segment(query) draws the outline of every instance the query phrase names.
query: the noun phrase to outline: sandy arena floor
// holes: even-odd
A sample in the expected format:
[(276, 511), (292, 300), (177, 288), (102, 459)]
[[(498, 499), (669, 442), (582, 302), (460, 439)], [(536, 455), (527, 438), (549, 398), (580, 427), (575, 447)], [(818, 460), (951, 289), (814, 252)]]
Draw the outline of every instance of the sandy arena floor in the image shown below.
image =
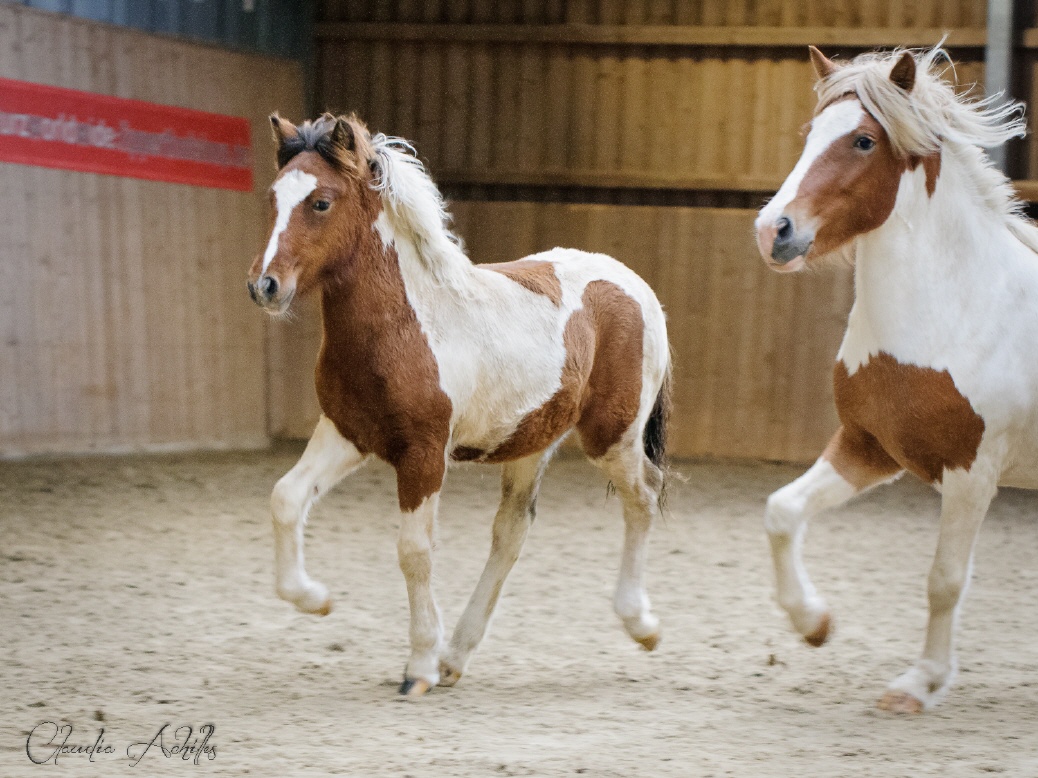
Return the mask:
[[(808, 540), (808, 564), (838, 618), (834, 641), (817, 651), (800, 644), (772, 601), (770, 564), (761, 518), (765, 495), (800, 472), (796, 467), (690, 463), (678, 466), (691, 480), (672, 485), (669, 516), (656, 530), (651, 547), (650, 590), (664, 629), (660, 651), (647, 655), (626, 638), (610, 607), (621, 537), (619, 506), (594, 470), (580, 459), (557, 460), (546, 477), (536, 526), (502, 599), (489, 635), (457, 688), (435, 690), (416, 703), (398, 701), (395, 690), (407, 654), (406, 593), (396, 562), (393, 478), (386, 466), (370, 466), (341, 485), (314, 513), (308, 531), (308, 568), (332, 590), (337, 608), (325, 619), (300, 615), (274, 597), (267, 494), (300, 451), (286, 447), (274, 453), (78, 459), (0, 464), (0, 657), (0, 776), (220, 775), (301, 776), (826, 776), (1038, 776), (1038, 495), (1008, 491), (999, 496), (985, 525), (959, 643), (962, 672), (950, 697), (932, 713), (899, 719), (873, 709), (883, 687), (917, 655), (925, 616), (925, 578), (936, 537), (937, 495), (907, 479), (816, 522)], [(436, 579), (447, 628), (451, 631), (485, 560), (497, 490), (497, 469), (469, 466), (454, 470), (443, 498)], [(164, 758), (155, 746), (131, 769), (126, 746), (151, 740), (165, 723), (183, 725), (215, 724), (216, 760)], [(32, 765), (26, 754), (26, 734), (42, 721), (71, 722), (70, 744), (91, 745), (101, 729), (114, 754), (60, 756), (57, 768)], [(49, 755), (43, 738), (34, 756)]]

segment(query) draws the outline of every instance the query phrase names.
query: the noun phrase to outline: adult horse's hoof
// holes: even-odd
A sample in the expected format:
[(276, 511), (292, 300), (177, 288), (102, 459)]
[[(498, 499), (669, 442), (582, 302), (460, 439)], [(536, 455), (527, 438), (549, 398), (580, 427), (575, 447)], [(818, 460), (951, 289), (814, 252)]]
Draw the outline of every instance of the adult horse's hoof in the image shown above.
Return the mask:
[(818, 627), (810, 633), (804, 636), (805, 642), (813, 647), (819, 647), (823, 645), (827, 642), (830, 633), (831, 625), (831, 616), (826, 612), (822, 617)]
[(405, 678), (399, 689), (399, 693), (402, 697), (409, 698), (417, 698), (425, 694), (431, 687), (430, 683), (423, 679), (411, 679)]
[(333, 608), (332, 600), (330, 597), (325, 600), (325, 602), (311, 612), (312, 614), (323, 617), (329, 615)]
[(462, 671), (445, 662), (441, 661), (440, 666), (440, 675), (439, 686), (450, 687), (454, 686), (462, 676)]
[(650, 652), (656, 649), (661, 639), (661, 634), (657, 630), (657, 632), (647, 636), (639, 638), (634, 638), (637, 643), (644, 649)]
[(912, 695), (906, 692), (898, 690), (887, 690), (883, 696), (877, 704), (879, 709), (893, 713), (904, 714), (918, 714), (924, 711), (924, 703)]

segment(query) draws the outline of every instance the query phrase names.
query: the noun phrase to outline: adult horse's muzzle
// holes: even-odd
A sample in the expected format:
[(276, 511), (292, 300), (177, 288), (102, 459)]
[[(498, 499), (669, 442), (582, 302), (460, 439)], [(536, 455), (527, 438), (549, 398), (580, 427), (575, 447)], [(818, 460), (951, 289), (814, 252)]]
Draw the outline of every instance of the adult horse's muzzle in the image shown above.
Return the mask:
[(815, 235), (814, 230), (807, 228), (798, 229), (793, 219), (783, 214), (772, 224), (757, 224), (757, 244), (761, 255), (772, 269), (782, 272), (792, 272), (802, 269), (806, 262), (806, 255), (814, 243)]

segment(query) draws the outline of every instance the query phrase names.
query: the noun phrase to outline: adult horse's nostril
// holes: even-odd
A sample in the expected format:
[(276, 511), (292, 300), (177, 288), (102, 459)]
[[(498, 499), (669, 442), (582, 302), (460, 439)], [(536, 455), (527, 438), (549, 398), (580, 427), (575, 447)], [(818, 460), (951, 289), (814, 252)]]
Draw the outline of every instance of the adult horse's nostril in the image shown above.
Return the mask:
[(266, 297), (271, 298), (277, 293), (278, 285), (276, 279), (269, 275), (264, 277), (260, 280), (261, 290)]
[(784, 240), (790, 239), (793, 235), (793, 226), (791, 220), (787, 217), (783, 216), (776, 222), (777, 232), (777, 238)]
[(250, 296), (253, 301), (258, 303), (255, 284), (251, 281), (247, 281), (247, 288)]

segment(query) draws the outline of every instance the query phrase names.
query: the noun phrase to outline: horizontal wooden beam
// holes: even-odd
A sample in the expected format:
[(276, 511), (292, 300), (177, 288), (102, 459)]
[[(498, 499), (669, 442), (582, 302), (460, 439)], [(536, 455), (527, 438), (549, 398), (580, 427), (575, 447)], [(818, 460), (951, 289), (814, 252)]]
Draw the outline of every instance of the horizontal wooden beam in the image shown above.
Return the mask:
[(811, 44), (834, 47), (863, 48), (903, 46), (933, 46), (947, 33), (946, 48), (984, 48), (987, 32), (982, 28), (919, 28), (915, 29), (877, 28), (722, 26), (677, 26), (562, 24), (552, 25), (364, 23), (317, 23), (316, 37), (327, 40), (460, 42), (677, 46), (692, 47), (799, 47)]
[(1022, 48), (1038, 48), (1038, 28), (1032, 28), (1023, 30), (1021, 41)]
[(585, 171), (540, 168), (532, 171), (469, 169), (432, 170), (434, 179), (440, 184), (502, 186), (527, 186), (565, 188), (582, 188), (725, 191), (775, 192), (782, 183), (782, 179), (747, 176), (672, 176), (650, 173)]
[[(533, 171), (512, 171), (477, 169), (452, 169), (433, 171), (433, 176), (437, 183), (448, 185), (523, 186), (558, 188), (646, 189), (650, 190), (717, 191), (773, 193), (782, 185), (782, 178), (739, 175), (723, 176), (671, 176), (652, 173), (612, 172), (541, 169)], [(1020, 180), (1012, 182), (1018, 195), (1024, 201), (1038, 203), (1038, 180)]]

